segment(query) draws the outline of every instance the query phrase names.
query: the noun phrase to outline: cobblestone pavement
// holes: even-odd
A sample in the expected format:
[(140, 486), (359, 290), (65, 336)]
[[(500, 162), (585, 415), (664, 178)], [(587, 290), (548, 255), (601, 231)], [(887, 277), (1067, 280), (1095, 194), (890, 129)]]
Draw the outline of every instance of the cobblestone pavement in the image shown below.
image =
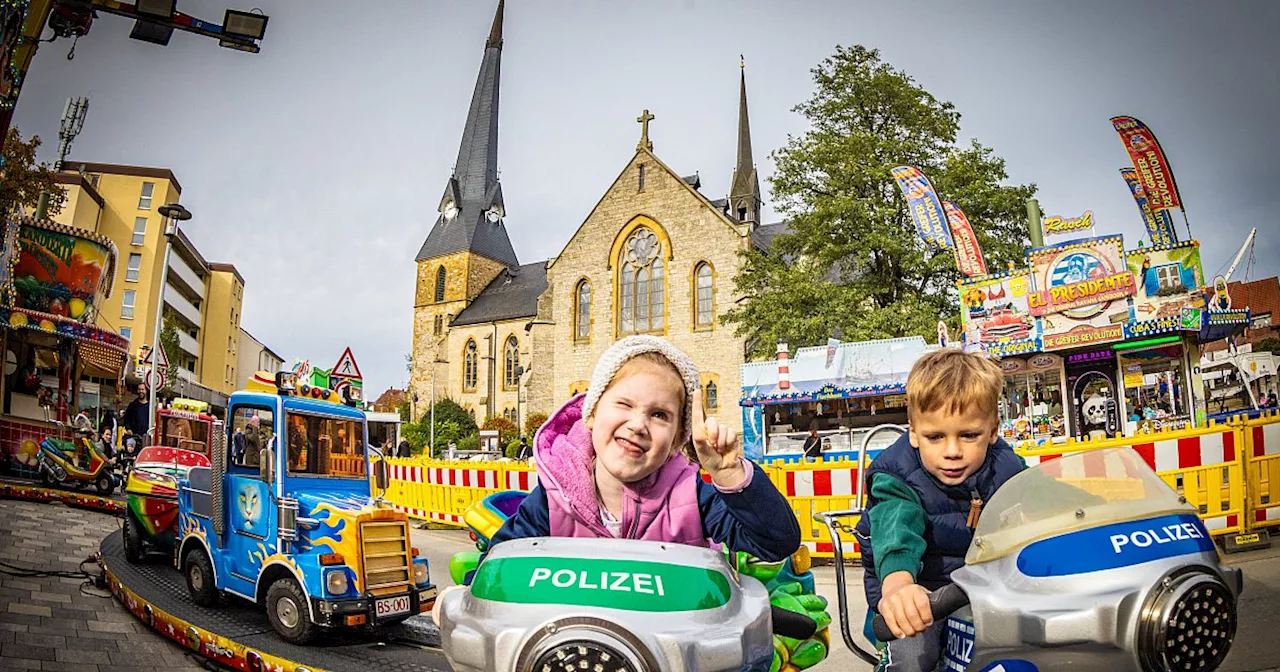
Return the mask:
[[(152, 632), (114, 600), (85, 593), (107, 593), (83, 586), (84, 578), (18, 577), (0, 572), (0, 672), (12, 670), (36, 670), (78, 672), (185, 670), (202, 669), (195, 659), (188, 657), (186, 649)], [(103, 537), (120, 526), (118, 517), (52, 504), (0, 500), (0, 562), (45, 571), (77, 571), (79, 562), (95, 553)], [(96, 565), (88, 564), (85, 569), (97, 571)]]

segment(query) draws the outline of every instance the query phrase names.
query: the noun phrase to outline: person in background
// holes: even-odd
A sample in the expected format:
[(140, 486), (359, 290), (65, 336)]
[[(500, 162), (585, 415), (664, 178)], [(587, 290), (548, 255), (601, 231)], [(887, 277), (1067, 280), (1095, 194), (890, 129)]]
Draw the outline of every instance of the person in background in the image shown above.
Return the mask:
[(136, 389), (137, 397), (129, 403), (123, 413), (123, 426), (139, 440), (150, 432), (151, 415), (148, 397), (148, 389), (146, 383), (139, 383)]
[(397, 448), (397, 456), (403, 458), (407, 458), (411, 456), (411, 444), (406, 440), (402, 439)]
[(816, 422), (811, 422), (809, 428), (809, 433), (805, 440), (803, 447), (804, 456), (806, 460), (816, 460), (821, 458), (822, 450), (822, 443), (818, 433)]
[(532, 449), (526, 437), (521, 437), (519, 447), (517, 452), (516, 459), (520, 461), (528, 461), (532, 456)]

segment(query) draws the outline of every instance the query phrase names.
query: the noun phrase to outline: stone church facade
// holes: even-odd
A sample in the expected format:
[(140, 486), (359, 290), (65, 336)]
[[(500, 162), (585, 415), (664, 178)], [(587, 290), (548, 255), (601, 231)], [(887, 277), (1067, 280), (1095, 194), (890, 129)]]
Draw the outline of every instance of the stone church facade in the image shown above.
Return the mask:
[(744, 361), (744, 342), (719, 317), (740, 298), (733, 289), (741, 249), (765, 245), (784, 225), (758, 225), (761, 197), (751, 151), (745, 84), (741, 79), (738, 127), (738, 158), (729, 198), (712, 200), (701, 193), (698, 176), (682, 176), (658, 159), (649, 136), (650, 113), (640, 116), (640, 141), (622, 171), (555, 258), (521, 265), (507, 237), (501, 187), (497, 178), (497, 124), (503, 9), (500, 1), (484, 54), (457, 161), (440, 202), (439, 215), (418, 254), (410, 392), (417, 396), (416, 413), (426, 412), (432, 398), (450, 397), (472, 412), (479, 422), (490, 416), (505, 416), (521, 425), (531, 412), (549, 413), (577, 392), (584, 391), (598, 356), (614, 341), (633, 332), (660, 335), (691, 355), (703, 373), (702, 382), (710, 413), (740, 428), (740, 366)]

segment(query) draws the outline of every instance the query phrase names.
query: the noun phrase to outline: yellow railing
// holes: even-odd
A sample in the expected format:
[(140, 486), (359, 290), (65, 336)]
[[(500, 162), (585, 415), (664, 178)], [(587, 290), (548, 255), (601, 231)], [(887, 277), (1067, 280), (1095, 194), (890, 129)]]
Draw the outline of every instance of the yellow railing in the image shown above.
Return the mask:
[[(1031, 463), (1068, 454), (1122, 446), (1132, 447), (1155, 469), (1161, 478), (1197, 508), (1213, 535), (1235, 534), (1280, 525), (1280, 467), (1280, 415), (1272, 413), (1252, 420), (1236, 420), (1203, 428), (1103, 440), (1076, 441), (1016, 451)], [(413, 516), (462, 527), (462, 516), (468, 507), (497, 491), (509, 489), (529, 490), (537, 481), (532, 464), (518, 462), (480, 462), (415, 458), (390, 458), (392, 478), (385, 498)], [(771, 482), (787, 497), (801, 529), (802, 539), (814, 555), (829, 557), (833, 554), (827, 529), (812, 519), (815, 513), (853, 508), (859, 471), (855, 460), (841, 459), (807, 463), (771, 463), (763, 467)], [(853, 537), (842, 533), (845, 549), (853, 550)]]

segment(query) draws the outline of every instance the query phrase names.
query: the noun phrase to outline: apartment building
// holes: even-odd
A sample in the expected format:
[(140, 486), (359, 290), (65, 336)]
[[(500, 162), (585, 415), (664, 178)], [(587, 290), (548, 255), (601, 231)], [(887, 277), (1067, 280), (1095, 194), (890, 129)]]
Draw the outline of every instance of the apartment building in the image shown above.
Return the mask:
[(274, 373), (280, 371), (284, 365), (284, 358), (276, 353), (241, 327), (240, 332), (238, 355), (238, 371), (236, 383), (237, 389), (243, 389), (251, 377), (259, 371)]
[[(172, 240), (173, 249), (164, 288), (160, 284), (168, 238), (164, 235), (166, 223), (158, 211), (163, 204), (179, 202), (182, 188), (173, 172), (164, 168), (69, 161), (56, 179), (67, 189), (68, 200), (63, 210), (52, 218), (61, 223), (106, 235), (116, 243), (118, 255), (113, 295), (100, 306), (95, 321), (97, 325), (128, 337), (135, 356), (140, 346), (152, 343), (158, 301), (163, 301), (165, 314), (172, 315), (178, 328), (178, 352), (168, 352), (175, 392), (225, 407), (226, 397), (236, 388), (239, 370), (240, 318), (245, 280), (232, 264), (206, 260), (181, 229)], [(200, 225), (198, 213), (185, 227)]]

